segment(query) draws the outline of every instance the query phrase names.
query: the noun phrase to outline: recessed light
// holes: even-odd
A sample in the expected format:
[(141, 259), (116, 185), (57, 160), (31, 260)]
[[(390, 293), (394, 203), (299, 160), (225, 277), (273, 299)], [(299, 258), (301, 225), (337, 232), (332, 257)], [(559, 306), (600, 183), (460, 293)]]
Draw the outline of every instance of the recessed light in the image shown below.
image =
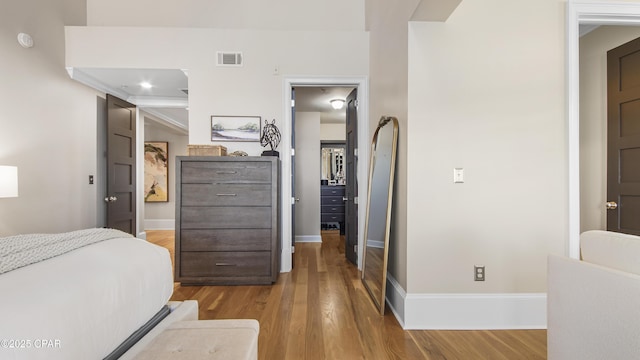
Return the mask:
[(144, 81), (139, 84), (142, 88), (147, 89), (151, 89), (153, 87), (151, 83)]

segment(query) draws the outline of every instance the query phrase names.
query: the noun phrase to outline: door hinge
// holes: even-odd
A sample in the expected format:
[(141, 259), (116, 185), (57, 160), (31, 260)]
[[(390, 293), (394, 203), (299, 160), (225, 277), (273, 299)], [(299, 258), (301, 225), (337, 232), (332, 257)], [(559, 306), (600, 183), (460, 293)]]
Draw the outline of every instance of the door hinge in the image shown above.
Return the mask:
[(291, 106), (292, 108), (295, 107), (295, 101), (293, 98), (291, 101)]
[(354, 247), (354, 253), (357, 254), (357, 245), (352, 246)]
[(356, 108), (356, 110), (359, 106), (359, 100), (356, 99), (354, 102), (354, 104)]
[(295, 148), (292, 148), (291, 151), (291, 156), (295, 156)]
[(358, 148), (354, 148), (354, 156), (357, 157), (358, 157)]
[(358, 204), (358, 197), (354, 197), (354, 204)]
[(295, 197), (292, 197), (291, 200), (291, 205), (295, 205)]
[(295, 253), (295, 246), (292, 246), (291, 249), (291, 253)]

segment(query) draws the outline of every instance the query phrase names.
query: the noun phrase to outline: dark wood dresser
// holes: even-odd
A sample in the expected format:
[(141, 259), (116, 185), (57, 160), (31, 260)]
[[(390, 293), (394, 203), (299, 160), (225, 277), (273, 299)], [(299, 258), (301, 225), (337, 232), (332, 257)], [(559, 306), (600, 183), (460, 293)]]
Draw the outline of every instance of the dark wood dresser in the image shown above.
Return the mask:
[(275, 157), (250, 157), (178, 156), (176, 163), (176, 184), (175, 281), (188, 285), (269, 284), (276, 281), (280, 270), (279, 197), (279, 159)]
[(341, 234), (344, 234), (345, 210), (343, 197), (345, 196), (345, 185), (321, 185), (321, 229), (328, 229), (339, 228)]

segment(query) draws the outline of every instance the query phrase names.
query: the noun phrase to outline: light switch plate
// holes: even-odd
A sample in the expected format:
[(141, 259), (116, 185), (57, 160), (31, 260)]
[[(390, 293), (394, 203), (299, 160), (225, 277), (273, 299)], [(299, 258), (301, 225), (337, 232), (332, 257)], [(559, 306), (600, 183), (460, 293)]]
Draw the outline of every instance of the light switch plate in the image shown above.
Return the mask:
[(462, 168), (454, 168), (454, 172), (453, 179), (454, 183), (464, 183), (464, 169)]

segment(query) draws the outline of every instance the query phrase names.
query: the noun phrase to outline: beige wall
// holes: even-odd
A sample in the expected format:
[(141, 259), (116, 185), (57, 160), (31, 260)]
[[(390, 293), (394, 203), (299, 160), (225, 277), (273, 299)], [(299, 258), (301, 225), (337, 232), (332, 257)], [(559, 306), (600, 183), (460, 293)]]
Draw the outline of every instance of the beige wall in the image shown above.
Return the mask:
[(346, 141), (346, 131), (345, 124), (320, 124), (320, 140), (333, 140)]
[[(567, 139), (565, 113), (565, 21), (564, 2), (555, 0), (523, 1), (501, 0), (463, 1), (445, 23), (410, 23), (409, 28), (409, 103), (407, 187), (407, 293), (533, 293), (546, 291), (546, 258), (549, 253), (563, 254), (567, 237), (568, 210), (567, 173)], [(486, 265), (486, 282), (473, 282), (474, 264)], [(465, 169), (465, 184), (453, 184), (452, 173), (457, 166)]]
[(295, 236), (320, 236), (320, 143), (320, 113), (316, 112), (296, 112), (295, 134), (296, 138), (295, 167), (295, 181), (296, 191), (295, 198), (300, 199), (296, 204), (295, 225)]
[(169, 202), (157, 202), (145, 203), (144, 207), (145, 227), (141, 230), (160, 229), (171, 229), (175, 228), (175, 199), (176, 201), (175, 172), (176, 156), (180, 156), (187, 155), (188, 135), (183, 134), (179, 134), (174, 130), (160, 124), (155, 120), (153, 116), (145, 113), (145, 132), (144, 137), (145, 141), (167, 141), (169, 153), (168, 172)]
[[(399, 134), (394, 193), (394, 205), (392, 219), (392, 232), (390, 241), (388, 271), (404, 289), (407, 289), (407, 244), (409, 240), (407, 234), (408, 160), (407, 145), (409, 125), (407, 109), (408, 105), (408, 22), (419, 1), (393, 2), (382, 0), (369, 0), (367, 4), (367, 21), (370, 34), (370, 49), (369, 53), (370, 67), (370, 133), (372, 137), (381, 115), (389, 115), (397, 117), (399, 122)], [(370, 146), (370, 142), (366, 144), (359, 144), (359, 147)]]
[[(100, 94), (70, 79), (64, 68), (64, 25), (83, 25), (85, 21), (84, 0), (56, 0), (46, 1), (27, 0), (4, 2), (0, 14), (0, 51), (1, 57), (0, 80), (0, 164), (19, 166), (19, 198), (0, 199), (0, 236), (20, 233), (68, 231), (96, 226), (96, 185), (89, 185), (88, 176), (96, 173), (96, 97)], [(18, 44), (16, 37), (19, 32), (31, 33), (35, 46), (26, 50)]]
[(605, 204), (607, 200), (606, 192), (607, 152), (607, 90), (606, 86), (607, 72), (606, 68), (607, 58), (606, 52), (640, 36), (640, 28), (636, 27), (614, 26), (602, 26), (584, 36), (580, 39), (580, 190), (580, 231), (597, 230), (606, 230), (606, 213)]

